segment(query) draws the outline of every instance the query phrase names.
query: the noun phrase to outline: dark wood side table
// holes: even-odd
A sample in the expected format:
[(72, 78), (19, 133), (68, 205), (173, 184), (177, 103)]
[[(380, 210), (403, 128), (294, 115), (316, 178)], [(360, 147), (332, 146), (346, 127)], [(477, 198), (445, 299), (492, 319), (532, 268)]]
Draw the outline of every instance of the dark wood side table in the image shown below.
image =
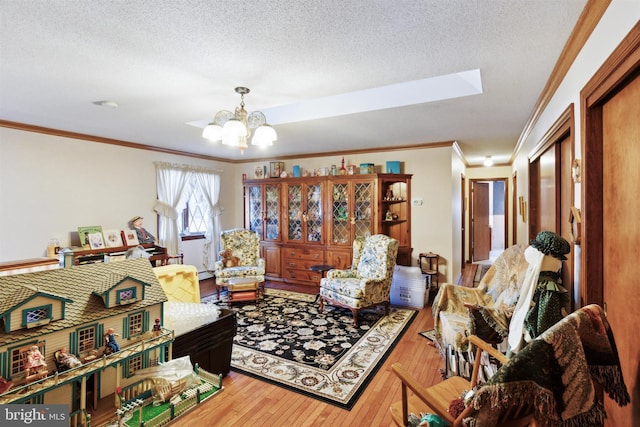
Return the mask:
[[(326, 272), (335, 268), (334, 266), (325, 264), (320, 264), (316, 265), (309, 266), (309, 270), (312, 271), (316, 272), (320, 272), (322, 277), (324, 278), (326, 274)], [(320, 295), (319, 292), (316, 296), (316, 297), (314, 302), (318, 300), (318, 299)]]
[[(435, 283), (436, 289), (439, 288), (439, 255), (431, 252), (426, 253), (419, 253), (418, 263), (422, 273), (426, 274), (428, 278), (428, 285), (430, 286)], [(423, 259), (425, 264), (423, 266)]]
[(319, 264), (317, 265), (313, 265), (309, 267), (309, 271), (320, 272), (323, 278), (324, 277), (325, 277), (326, 272), (330, 270), (335, 268), (334, 266), (330, 265), (323, 264)]

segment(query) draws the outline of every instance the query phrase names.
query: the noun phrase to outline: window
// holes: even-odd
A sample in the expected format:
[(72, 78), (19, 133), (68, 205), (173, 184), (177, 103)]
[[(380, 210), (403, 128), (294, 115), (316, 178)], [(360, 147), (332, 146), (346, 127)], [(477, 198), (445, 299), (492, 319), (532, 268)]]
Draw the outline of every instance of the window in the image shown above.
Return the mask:
[(140, 335), (143, 331), (143, 313), (138, 313), (134, 314), (128, 315), (129, 333), (129, 337)]
[(192, 178), (188, 184), (186, 189), (188, 197), (186, 203), (186, 204), (181, 216), (182, 221), (179, 221), (180, 230), (180, 234), (182, 237), (189, 236), (200, 236), (205, 234), (207, 226), (207, 220), (205, 215), (208, 209), (207, 199), (203, 194), (201, 188), (197, 186), (194, 178)]
[(82, 354), (96, 348), (95, 344), (96, 334), (96, 328), (94, 326), (78, 330), (78, 353)]
[(126, 304), (137, 301), (136, 300), (136, 289), (134, 288), (129, 288), (125, 289), (122, 289), (117, 292), (117, 299), (116, 303), (119, 304)]
[(136, 371), (142, 369), (143, 367), (143, 359), (142, 355), (138, 355), (133, 357), (132, 356), (129, 360), (128, 365), (128, 376), (132, 376)]
[(20, 373), (24, 371), (21, 354), (20, 348), (17, 348), (11, 351), (11, 375), (13, 376)]
[(37, 307), (31, 307), (27, 309), (23, 310), (22, 314), (23, 318), (23, 326), (30, 327), (40, 326), (49, 322), (51, 318), (51, 312), (52, 308), (51, 304)]

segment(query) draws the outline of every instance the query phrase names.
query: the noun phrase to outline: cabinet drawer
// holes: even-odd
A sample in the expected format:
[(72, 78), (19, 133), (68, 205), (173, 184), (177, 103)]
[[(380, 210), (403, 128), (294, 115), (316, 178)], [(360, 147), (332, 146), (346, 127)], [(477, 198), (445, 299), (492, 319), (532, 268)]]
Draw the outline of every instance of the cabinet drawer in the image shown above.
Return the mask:
[(316, 265), (322, 262), (322, 261), (302, 259), (292, 258), (287, 258), (284, 265), (285, 269), (290, 270), (309, 270), (310, 266)]
[(287, 268), (285, 271), (284, 278), (287, 280), (299, 281), (304, 282), (311, 282), (315, 284), (319, 284), (321, 278), (321, 274), (319, 272), (315, 272), (306, 270), (302, 270), (290, 269)]
[(282, 254), (284, 258), (300, 259), (313, 260), (316, 264), (323, 262), (324, 258), (324, 251), (321, 249), (295, 248), (292, 248), (284, 248)]

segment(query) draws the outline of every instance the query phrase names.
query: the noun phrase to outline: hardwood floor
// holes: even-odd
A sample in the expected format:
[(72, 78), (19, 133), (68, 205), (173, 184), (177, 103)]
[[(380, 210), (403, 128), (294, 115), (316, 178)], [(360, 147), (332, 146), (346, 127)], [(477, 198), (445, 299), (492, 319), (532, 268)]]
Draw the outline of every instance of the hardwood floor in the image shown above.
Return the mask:
[[(216, 425), (227, 426), (387, 426), (393, 425), (389, 411), (390, 404), (401, 398), (400, 381), (392, 374), (391, 367), (392, 363), (401, 362), (425, 387), (441, 381), (439, 369), (444, 367), (444, 363), (431, 343), (417, 333), (433, 328), (433, 321), (430, 306), (421, 310), (406, 332), (352, 409), (348, 411), (337, 407), (232, 371), (223, 380), (224, 390), (217, 396), (181, 417), (178, 422), (182, 426)], [(205, 282), (201, 286), (202, 297), (214, 292), (213, 286)], [(267, 288), (272, 287), (282, 289), (283, 285), (268, 283)]]
[[(420, 311), (408, 329), (354, 406), (351, 411), (345, 410), (289, 390), (231, 371), (223, 380), (224, 390), (218, 395), (177, 419), (173, 424), (183, 426), (268, 426), (393, 426), (388, 406), (401, 398), (400, 382), (391, 371), (391, 365), (399, 361), (426, 387), (441, 381), (439, 369), (444, 368), (444, 362), (431, 342), (417, 333), (433, 328), (433, 321), (430, 305)], [(215, 293), (215, 286), (212, 279), (200, 280), (201, 298)], [(268, 282), (265, 287), (305, 292), (305, 290), (277, 283)], [(104, 416), (95, 414), (95, 425), (99, 425)], [(102, 399), (101, 403), (106, 400), (110, 408), (113, 403), (113, 396)], [(315, 289), (307, 289), (306, 293), (315, 294)]]

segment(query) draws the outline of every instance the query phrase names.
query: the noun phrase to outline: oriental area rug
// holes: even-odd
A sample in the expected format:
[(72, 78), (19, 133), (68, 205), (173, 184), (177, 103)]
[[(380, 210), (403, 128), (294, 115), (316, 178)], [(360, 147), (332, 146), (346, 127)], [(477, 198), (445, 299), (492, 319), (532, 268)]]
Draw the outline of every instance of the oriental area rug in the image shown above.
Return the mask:
[[(232, 370), (245, 374), (346, 409), (351, 409), (370, 381), (384, 362), (413, 320), (417, 312), (409, 309), (392, 308), (389, 316), (384, 316), (384, 307), (361, 310), (358, 327), (354, 326), (351, 312), (345, 309), (326, 305), (322, 314), (318, 313), (319, 304), (315, 301), (315, 296), (271, 289), (267, 289), (264, 298), (258, 302), (237, 303), (230, 307), (237, 312), (238, 329), (233, 345), (231, 365)], [(223, 295), (218, 306), (228, 308)]]

